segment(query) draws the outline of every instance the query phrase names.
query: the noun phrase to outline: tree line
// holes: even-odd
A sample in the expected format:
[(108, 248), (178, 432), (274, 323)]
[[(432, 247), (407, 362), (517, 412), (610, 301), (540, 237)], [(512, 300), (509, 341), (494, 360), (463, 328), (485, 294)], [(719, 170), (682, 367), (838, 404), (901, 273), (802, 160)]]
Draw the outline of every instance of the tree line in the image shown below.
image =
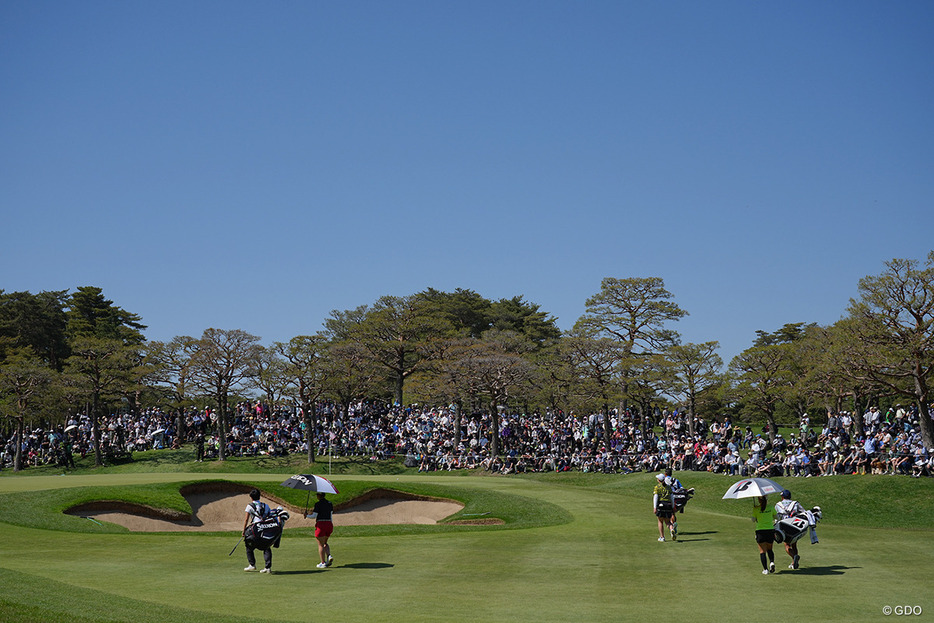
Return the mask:
[[(552, 316), (521, 296), (493, 301), (471, 290), (439, 291), (431, 288), (408, 296), (385, 296), (354, 309), (332, 311), (318, 332), (267, 345), (247, 331), (207, 328), (201, 336), (178, 336), (168, 341), (146, 341), (141, 317), (108, 301), (100, 288), (83, 286), (72, 292), (0, 292), (0, 411), (19, 448), (25, 426), (35, 423), (60, 424), (68, 413), (86, 413), (90, 418), (96, 462), (101, 463), (98, 423), (101, 414), (157, 406), (179, 412), (209, 400), (216, 412), (215, 434), (224, 441), (230, 424), (231, 401), (249, 397), (300, 408), (307, 425), (309, 462), (313, 461), (319, 402), (339, 404), (345, 415), (354, 403), (363, 400), (454, 406), (460, 414), (490, 413), (497, 431), (503, 409), (575, 414), (628, 410), (648, 415), (672, 408), (684, 409), (691, 436), (696, 417), (731, 416), (734, 420), (765, 422), (772, 436), (780, 423), (796, 422), (800, 414), (862, 410), (879, 402), (909, 404), (918, 411), (925, 446), (934, 446), (929, 390), (934, 351), (934, 250), (924, 260), (892, 259), (880, 274), (864, 277), (840, 320), (827, 327), (795, 321), (770, 332), (759, 330), (755, 342), (725, 366), (718, 353), (719, 342), (684, 343), (673, 325), (686, 314), (659, 278), (605, 278), (572, 329), (562, 332)], [(611, 436), (611, 418), (605, 417), (605, 439)], [(499, 452), (495, 434), (491, 451)]]

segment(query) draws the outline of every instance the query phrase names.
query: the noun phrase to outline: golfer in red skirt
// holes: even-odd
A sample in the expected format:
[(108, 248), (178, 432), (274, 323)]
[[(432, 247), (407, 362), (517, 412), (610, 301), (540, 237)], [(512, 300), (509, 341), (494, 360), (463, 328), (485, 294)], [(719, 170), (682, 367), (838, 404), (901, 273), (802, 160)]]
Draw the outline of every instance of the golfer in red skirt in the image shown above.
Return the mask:
[(333, 558), (331, 555), (328, 540), (333, 531), (332, 515), (333, 513), (333, 504), (326, 497), (324, 493), (318, 491), (317, 496), (317, 501), (313, 508), (312, 517), (316, 518), (315, 531), (315, 536), (318, 542), (318, 547), (320, 562), (316, 566), (321, 569), (331, 566), (333, 563)]

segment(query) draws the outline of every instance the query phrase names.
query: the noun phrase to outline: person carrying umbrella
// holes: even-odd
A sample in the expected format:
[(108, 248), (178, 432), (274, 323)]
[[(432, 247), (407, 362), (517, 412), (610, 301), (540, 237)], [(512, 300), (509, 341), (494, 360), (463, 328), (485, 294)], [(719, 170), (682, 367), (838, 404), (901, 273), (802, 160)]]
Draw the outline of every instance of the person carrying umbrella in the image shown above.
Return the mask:
[(333, 564), (333, 558), (331, 555), (328, 540), (333, 531), (332, 515), (333, 513), (333, 504), (327, 499), (324, 492), (316, 493), (317, 501), (314, 506), (311, 516), (315, 518), (315, 536), (318, 542), (318, 549), (320, 561), (316, 566), (321, 569), (329, 567)]
[(744, 478), (731, 486), (724, 495), (722, 499), (729, 499), (756, 498), (756, 504), (753, 510), (753, 519), (756, 523), (756, 541), (758, 545), (764, 574), (774, 572), (774, 555), (772, 551), (772, 544), (774, 539), (775, 509), (767, 505), (767, 495), (778, 493), (784, 490), (783, 486), (772, 480), (765, 478)]
[[(318, 542), (318, 547), (320, 562), (316, 568), (325, 568), (331, 566), (333, 559), (331, 555), (328, 540), (333, 530), (332, 518), (333, 512), (333, 504), (326, 498), (325, 493), (339, 493), (331, 482), (320, 476), (309, 474), (296, 474), (280, 484), (286, 487), (307, 491), (309, 495), (312, 490), (316, 492), (317, 501), (312, 510), (311, 516), (316, 519), (315, 530), (315, 536)], [(308, 518), (306, 496), (306, 505), (303, 517)]]
[(774, 525), (776, 518), (775, 508), (768, 505), (766, 494), (756, 498), (756, 502), (753, 511), (753, 519), (756, 524), (755, 538), (759, 549), (760, 559), (763, 569), (763, 574), (767, 575), (775, 572), (774, 555), (772, 547), (774, 540)]

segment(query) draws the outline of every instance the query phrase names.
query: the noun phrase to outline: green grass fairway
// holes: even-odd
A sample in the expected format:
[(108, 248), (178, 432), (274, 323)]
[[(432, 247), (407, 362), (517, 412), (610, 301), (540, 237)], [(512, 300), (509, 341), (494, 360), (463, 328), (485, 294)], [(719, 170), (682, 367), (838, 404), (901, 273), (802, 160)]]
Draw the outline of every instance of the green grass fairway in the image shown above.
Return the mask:
[[(137, 534), (82, 525), (91, 531), (77, 532), (66, 522), (45, 528), (57, 500), (72, 495), (68, 490), (87, 487), (145, 487), (162, 483), (182, 483), (208, 478), (277, 484), (293, 473), (127, 473), (93, 475), (0, 477), (0, 519), (5, 538), (0, 539), (0, 622), (195, 621), (480, 622), (752, 621), (756, 619), (827, 622), (883, 621), (885, 606), (921, 607), (920, 621), (934, 615), (930, 586), (934, 546), (934, 480), (887, 477), (852, 477), (783, 480), (805, 506), (820, 504), (826, 512), (818, 546), (801, 540), (802, 569), (790, 572), (784, 549), (776, 545), (777, 574), (762, 576), (748, 511), (752, 502), (719, 500), (734, 478), (688, 473), (679, 475), (699, 492), (679, 519), (680, 541), (659, 543), (651, 503), (652, 475), (539, 475), (520, 478), (458, 475), (334, 475), (336, 485), (452, 489), (452, 497), (472, 497), (464, 511), (510, 517), (505, 526), (442, 527), (410, 531), (403, 528), (341, 529), (338, 513), (332, 544), (335, 566), (316, 570), (316, 543), (308, 532), (287, 532), (274, 556), (274, 574), (244, 573), (244, 546), (228, 557), (240, 534), (159, 533)], [(24, 499), (37, 506), (33, 524), (22, 509)]]

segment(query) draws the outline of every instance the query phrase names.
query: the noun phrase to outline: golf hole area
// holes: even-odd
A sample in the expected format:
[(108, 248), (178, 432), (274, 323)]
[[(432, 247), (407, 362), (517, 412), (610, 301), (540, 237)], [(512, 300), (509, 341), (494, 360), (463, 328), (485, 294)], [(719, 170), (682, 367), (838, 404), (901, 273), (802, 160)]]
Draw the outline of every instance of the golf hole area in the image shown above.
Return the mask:
[[(187, 485), (179, 491), (192, 508), (192, 514), (188, 514), (119, 501), (102, 500), (74, 506), (63, 512), (67, 514), (120, 525), (134, 532), (157, 532), (192, 531), (217, 532), (242, 530), (245, 510), (250, 501), (248, 494), (252, 487), (230, 482), (207, 482)], [(464, 505), (450, 500), (426, 497), (389, 489), (376, 489), (354, 499), (334, 506), (334, 526), (405, 524), (435, 524), (460, 511)], [(272, 507), (281, 506), (289, 511), (290, 517), (284, 528), (314, 527), (315, 519), (302, 517), (303, 507), (296, 507), (263, 492), (261, 499)], [(496, 520), (484, 522), (460, 521), (455, 523), (491, 523)]]

